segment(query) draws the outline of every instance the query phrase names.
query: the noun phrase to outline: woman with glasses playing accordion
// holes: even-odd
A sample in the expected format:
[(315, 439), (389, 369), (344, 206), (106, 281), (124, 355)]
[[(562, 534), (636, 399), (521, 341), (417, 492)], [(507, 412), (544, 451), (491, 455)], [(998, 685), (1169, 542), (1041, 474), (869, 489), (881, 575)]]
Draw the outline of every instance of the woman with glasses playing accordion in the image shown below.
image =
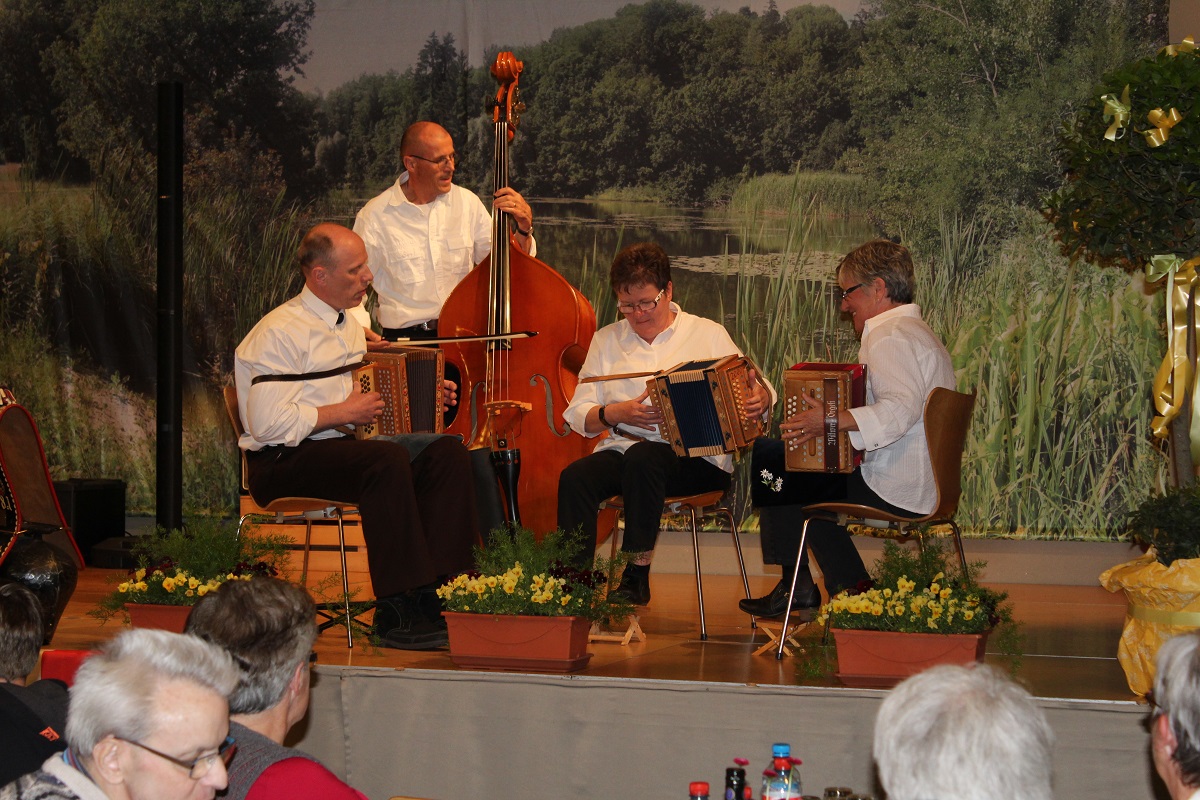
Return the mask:
[[(601, 502), (614, 495), (624, 496), (625, 532), (622, 549), (630, 559), (616, 593), (635, 605), (645, 605), (650, 601), (649, 572), (665, 497), (726, 490), (731, 483), (732, 456), (728, 454), (681, 458), (662, 436), (663, 415), (650, 401), (645, 377), (688, 361), (741, 354), (726, 330), (719, 323), (686, 313), (674, 302), (669, 259), (665, 251), (653, 242), (627, 246), (617, 254), (610, 271), (610, 281), (623, 319), (598, 331), (592, 341), (579, 377), (618, 376), (610, 380), (581, 383), (563, 416), (574, 430), (589, 438), (608, 433), (592, 454), (572, 463), (561, 473), (558, 490), (558, 526), (565, 531), (581, 529), (587, 544), (596, 541), (597, 515)], [(745, 390), (745, 416), (768, 420), (775, 393), (751, 371)], [(591, 553), (580, 553), (584, 562)]]

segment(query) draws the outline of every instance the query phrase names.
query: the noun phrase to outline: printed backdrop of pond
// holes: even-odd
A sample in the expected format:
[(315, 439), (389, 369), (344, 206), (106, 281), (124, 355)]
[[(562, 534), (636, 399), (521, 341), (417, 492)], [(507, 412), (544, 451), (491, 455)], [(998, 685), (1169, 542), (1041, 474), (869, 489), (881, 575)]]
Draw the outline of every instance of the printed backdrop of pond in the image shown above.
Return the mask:
[[(682, 208), (642, 202), (630, 202), (532, 199), (539, 259), (552, 266), (574, 285), (583, 287), (586, 295), (598, 276), (600, 286), (607, 288), (607, 273), (613, 257), (623, 246), (640, 241), (656, 241), (671, 257), (676, 299), (690, 312), (718, 320), (723, 310), (732, 308), (738, 281), (739, 256), (752, 251), (760, 255), (776, 255), (776, 259), (756, 259), (756, 265), (778, 263), (778, 254), (802, 255), (808, 276), (831, 279), (838, 259), (855, 246), (876, 236), (870, 225), (863, 218), (823, 217), (805, 221), (778, 215), (749, 218), (724, 208)], [(760, 267), (750, 280), (767, 280)], [(583, 280), (586, 271), (593, 271), (593, 281)]]

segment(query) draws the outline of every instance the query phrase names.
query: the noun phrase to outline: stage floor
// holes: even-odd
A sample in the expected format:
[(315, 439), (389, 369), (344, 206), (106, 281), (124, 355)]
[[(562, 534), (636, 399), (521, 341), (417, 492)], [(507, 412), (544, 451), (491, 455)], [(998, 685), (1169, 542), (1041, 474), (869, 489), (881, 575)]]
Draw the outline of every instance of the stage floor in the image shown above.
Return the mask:
[[(580, 675), (600, 677), (771, 685), (840, 686), (834, 677), (814, 678), (798, 674), (796, 659), (752, 654), (768, 637), (750, 627), (749, 617), (738, 610), (736, 602), (741, 595), (739, 578), (712, 574), (704, 580), (708, 641), (700, 641), (694, 578), (683, 574), (651, 574), (652, 602), (639, 615), (647, 641), (627, 644), (596, 642), (589, 647), (594, 656)], [(1125, 598), (1095, 587), (995, 583), (992, 587), (1008, 591), (1025, 637), (1024, 655), (1016, 677), (1038, 698), (1135, 701), (1115, 656), (1125, 613)], [(320, 665), (458, 671), (446, 651), (412, 652), (373, 648), (359, 643), (349, 651), (342, 627), (323, 631), (317, 645)], [(81, 573), (78, 588), (69, 604), (51, 646), (62, 649), (91, 648), (123, 628), (118, 621), (102, 626), (87, 614), (120, 571), (89, 568)], [(774, 585), (775, 578), (751, 577), (752, 594), (763, 594)], [(990, 644), (988, 660), (999, 663)]]

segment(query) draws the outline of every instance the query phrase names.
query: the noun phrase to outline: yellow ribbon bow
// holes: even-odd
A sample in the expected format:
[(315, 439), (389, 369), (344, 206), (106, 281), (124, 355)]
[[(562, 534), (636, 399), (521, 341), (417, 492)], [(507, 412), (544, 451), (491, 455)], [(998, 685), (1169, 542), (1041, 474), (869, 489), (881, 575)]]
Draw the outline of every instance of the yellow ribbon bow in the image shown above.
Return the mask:
[(1169, 45), (1161, 49), (1159, 54), (1165, 53), (1171, 56), (1175, 56), (1181, 53), (1193, 53), (1195, 50), (1195, 45), (1193, 37), (1189, 36), (1183, 39), (1179, 45)]
[(1149, 122), (1156, 127), (1142, 132), (1149, 147), (1158, 147), (1165, 143), (1168, 139), (1171, 129), (1184, 118), (1173, 106), (1168, 113), (1164, 113), (1160, 107), (1149, 112), (1147, 116)]
[[(1200, 280), (1195, 268), (1200, 265), (1200, 256), (1186, 261), (1172, 254), (1154, 255), (1144, 269), (1147, 283), (1155, 283), (1167, 277), (1166, 315), (1168, 343), (1167, 352), (1154, 380), (1153, 397), (1157, 414), (1151, 423), (1154, 436), (1165, 440), (1169, 434), (1169, 424), (1180, 414), (1189, 391), (1195, 395), (1194, 373), (1187, 351), (1189, 308), (1192, 302), (1192, 291)], [(1190, 444), (1193, 460), (1200, 464), (1200, 396), (1193, 396), (1190, 432)]]
[(1130, 115), (1130, 86), (1126, 85), (1119, 101), (1113, 94), (1105, 94), (1100, 98), (1104, 105), (1103, 117), (1105, 121), (1113, 119), (1104, 136), (1107, 140), (1116, 141), (1125, 133), (1124, 128), (1128, 123)]

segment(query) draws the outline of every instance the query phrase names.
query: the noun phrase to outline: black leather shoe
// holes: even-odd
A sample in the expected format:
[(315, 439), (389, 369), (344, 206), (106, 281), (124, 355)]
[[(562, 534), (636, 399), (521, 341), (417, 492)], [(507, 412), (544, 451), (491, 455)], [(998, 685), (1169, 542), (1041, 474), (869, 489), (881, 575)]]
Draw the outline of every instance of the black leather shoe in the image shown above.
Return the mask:
[(405, 594), (377, 599), (374, 621), (374, 632), (381, 646), (397, 649), (412, 650), (436, 649), (448, 645), (448, 636), (444, 621), (435, 622), (423, 612), (417, 599)]
[(417, 600), (418, 609), (429, 620), (442, 629), (446, 629), (447, 625), (446, 621), (442, 614), (445, 609), (443, 601), (438, 597), (434, 588), (430, 587), (424, 587), (418, 591)]
[[(790, 589), (790, 579), (785, 578), (780, 580), (769, 594), (759, 598), (739, 600), (739, 608), (749, 614), (761, 617), (774, 617), (783, 615), (787, 609), (788, 594)], [(817, 608), (821, 603), (820, 592), (813, 582), (810, 575), (801, 575), (797, 582), (796, 591), (793, 603), (793, 611)]]
[(651, 595), (649, 585), (649, 569), (640, 570), (634, 569), (631, 565), (626, 567), (619, 585), (612, 593), (612, 597), (621, 599), (635, 606), (646, 606), (650, 601)]

